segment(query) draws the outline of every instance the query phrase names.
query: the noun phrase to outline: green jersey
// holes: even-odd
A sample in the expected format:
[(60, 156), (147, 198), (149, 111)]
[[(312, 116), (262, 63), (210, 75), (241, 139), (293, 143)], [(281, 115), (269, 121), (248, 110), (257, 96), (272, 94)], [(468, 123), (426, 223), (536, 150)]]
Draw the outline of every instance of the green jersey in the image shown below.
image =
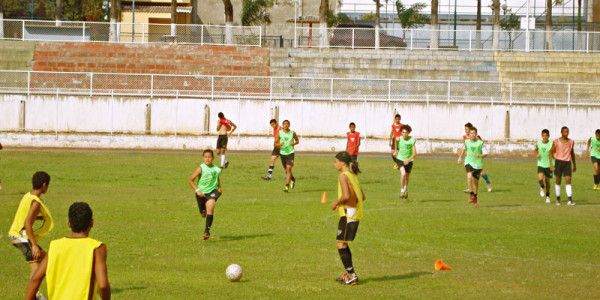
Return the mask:
[[(407, 159), (413, 155), (413, 145), (414, 145), (416, 141), (413, 137), (409, 137), (409, 139), (405, 140), (401, 135), (397, 143), (397, 149), (398, 153), (396, 158), (403, 161)], [(410, 160), (414, 162), (414, 159)]]
[(467, 154), (465, 160), (465, 165), (468, 164), (475, 169), (483, 169), (483, 158), (481, 157), (475, 158), (475, 154), (481, 155), (485, 153), (487, 155), (487, 151), (485, 148), (482, 140), (478, 139), (474, 142), (468, 139), (464, 141), (465, 143), (465, 147)]
[(287, 133), (284, 132), (284, 130), (280, 130), (278, 134), (279, 135), (279, 139), (281, 146), (280, 151), (280, 155), (289, 155), (295, 152), (294, 147), (294, 146), (290, 144), (294, 141), (294, 132), (291, 130)]
[(538, 141), (537, 144), (536, 144), (539, 156), (540, 156), (537, 161), (537, 166), (539, 167), (546, 168), (550, 168), (549, 158), (549, 154), (553, 144), (552, 140), (545, 143), (542, 141)]
[(596, 137), (594, 136), (590, 138), (591, 147), (590, 152), (590, 156), (595, 158), (600, 159), (600, 140), (596, 139)]
[(200, 167), (202, 168), (202, 172), (199, 179), (197, 180), (196, 184), (198, 188), (203, 193), (209, 193), (214, 190), (218, 188), (219, 181), (219, 176), (222, 171), (222, 169), (213, 164), (212, 166), (208, 166), (203, 163)]

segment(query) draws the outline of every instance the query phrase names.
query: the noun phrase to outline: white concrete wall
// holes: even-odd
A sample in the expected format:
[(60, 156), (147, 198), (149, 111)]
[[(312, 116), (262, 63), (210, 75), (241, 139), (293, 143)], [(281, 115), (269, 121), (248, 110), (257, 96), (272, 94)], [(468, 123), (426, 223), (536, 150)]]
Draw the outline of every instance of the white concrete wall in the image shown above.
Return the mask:
[[(268, 137), (271, 131), (268, 121), (272, 116), (272, 109), (278, 105), (280, 122), (286, 119), (291, 120), (291, 127), (302, 139), (309, 138), (311, 147), (304, 150), (325, 151), (343, 148), (349, 122), (355, 122), (364, 139), (362, 151), (384, 151), (395, 109), (402, 115), (402, 123), (409, 124), (413, 127), (413, 136), (418, 139), (440, 142), (427, 148), (447, 148), (443, 141), (454, 141), (462, 136), (464, 123), (471, 122), (479, 129), (479, 134), (487, 141), (502, 144), (537, 140), (542, 129), (549, 128), (552, 138), (557, 137), (561, 126), (570, 126), (572, 138), (583, 144), (600, 125), (596, 117), (600, 112), (600, 106), (578, 106), (504, 105), (456, 103), (363, 102), (258, 100), (236, 99), (224, 100), (197, 99), (102, 97), (66, 96), (46, 96), (0, 95), (0, 131), (19, 131), (21, 101), (25, 101), (25, 132), (73, 133), (67, 145), (79, 147), (100, 147), (107, 139), (87, 145), (83, 133), (145, 134), (146, 104), (151, 104), (151, 134), (170, 136), (177, 132), (176, 141), (188, 139), (192, 141), (207, 138), (212, 141), (197, 147), (212, 146), (214, 137), (196, 137), (204, 134), (205, 106), (210, 109), (210, 135), (216, 135), (217, 113), (222, 112), (239, 127), (234, 134), (239, 138), (244, 138), (243, 150), (263, 150), (270, 147), (272, 142)], [(119, 139), (111, 138), (111, 148), (157, 148), (180, 149), (183, 144), (152, 144), (153, 137), (143, 137), (144, 142), (125, 142), (121, 145)], [(510, 138), (505, 140), (507, 110), (510, 114)], [(37, 146), (25, 141), (14, 140), (20, 146)], [(81, 136), (81, 145), (76, 144)]]

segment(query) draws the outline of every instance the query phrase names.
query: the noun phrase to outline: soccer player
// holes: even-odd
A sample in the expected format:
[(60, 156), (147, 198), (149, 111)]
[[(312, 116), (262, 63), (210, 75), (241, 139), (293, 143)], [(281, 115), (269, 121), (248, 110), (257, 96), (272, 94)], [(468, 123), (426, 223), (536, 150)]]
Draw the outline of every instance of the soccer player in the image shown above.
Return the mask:
[[(50, 177), (46, 172), (40, 171), (34, 174), (32, 180), (33, 189), (23, 196), (16, 213), (8, 234), (11, 244), (22, 252), (31, 269), (30, 279), (40, 266), (40, 262), (46, 257), (46, 252), (39, 246), (38, 242), (51, 231), (54, 225), (50, 211), (46, 205), (46, 202), (39, 197), (48, 191), (50, 182)], [(40, 299), (45, 299), (42, 294), (38, 292), (36, 296)], [(39, 221), (35, 230), (33, 229), (35, 221)]]
[(459, 165), (465, 152), (466, 152), (465, 167), (467, 174), (467, 181), (470, 193), (469, 203), (473, 203), (474, 207), (478, 207), (478, 200), (477, 196), (479, 179), (483, 168), (483, 158), (487, 156), (488, 152), (487, 148), (481, 139), (478, 138), (476, 127), (471, 127), (469, 133), (470, 138), (464, 141), (464, 146), (461, 151), (458, 158)]
[(218, 115), (219, 119), (217, 127), (217, 131), (219, 135), (217, 141), (216, 149), (217, 153), (220, 157), (221, 163), (221, 168), (228, 168), (229, 163), (226, 159), (226, 154), (228, 139), (236, 129), (238, 127), (230, 120), (226, 119), (223, 113), (219, 111)]
[(346, 151), (351, 155), (353, 160), (358, 162), (358, 156), (359, 148), (361, 143), (360, 132), (355, 131), (356, 127), (355, 123), (351, 122), (349, 125), (350, 132), (347, 132), (347, 138)]
[(397, 170), (398, 166), (396, 163), (396, 159), (394, 155), (395, 150), (396, 150), (395, 146), (395, 142), (398, 137), (401, 136), (401, 128), (403, 124), (400, 123), (401, 118), (400, 114), (396, 114), (394, 118), (394, 122), (391, 127), (392, 127), (390, 134), (390, 139), (389, 143), (391, 150), (392, 159), (394, 162), (393, 168)]
[(596, 129), (595, 136), (591, 137), (588, 141), (587, 145), (587, 149), (590, 151), (590, 155), (594, 170), (594, 183), (593, 190), (600, 190), (600, 169), (599, 165), (600, 157), (600, 129)]
[(213, 164), (214, 156), (213, 151), (207, 148), (203, 153), (203, 162), (194, 172), (189, 179), (189, 184), (195, 191), (196, 198), (200, 213), (203, 218), (206, 218), (205, 229), (203, 236), (202, 237), (204, 241), (210, 238), (210, 231), (214, 218), (214, 210), (216, 202), (222, 194), (222, 190), (219, 177), (222, 171), (222, 169)]
[(96, 289), (103, 300), (111, 299), (111, 290), (107, 274), (107, 248), (105, 244), (89, 237), (89, 233), (93, 225), (93, 212), (87, 203), (77, 202), (70, 206), (68, 214), (68, 225), (72, 231), (69, 236), (51, 242), (47, 255), (36, 272), (31, 278), (28, 285), (25, 299), (33, 299), (44, 277), (46, 276), (49, 299), (96, 299)]
[[(574, 144), (573, 140), (568, 138), (569, 132), (568, 127), (564, 126), (561, 129), (561, 138), (555, 139), (552, 147), (550, 157), (555, 159), (555, 164), (550, 166), (550, 167), (556, 177), (556, 183), (555, 187), (556, 197), (556, 205), (561, 205), (560, 195), (561, 191), (561, 177), (565, 176), (565, 188), (568, 199), (568, 205), (571, 206), (575, 205), (572, 199), (572, 192), (571, 179), (572, 173), (576, 171), (576, 167), (575, 156), (573, 148)], [(571, 160), (572, 162), (572, 169), (571, 166)]]
[[(271, 158), (269, 167), (267, 175), (261, 177), (262, 179), (267, 180), (271, 180), (274, 167), (274, 164), (276, 160), (280, 155), (280, 149), (281, 148), (276, 145), (275, 144), (277, 140), (278, 134), (279, 132), (282, 128), (278, 123), (276, 119), (270, 119), (270, 124), (273, 129), (274, 143), (274, 147), (271, 154)], [(285, 171), (285, 163), (283, 167)]]
[(552, 177), (552, 173), (550, 169), (550, 166), (552, 163), (550, 159), (550, 150), (552, 149), (553, 143), (552, 141), (549, 141), (549, 129), (543, 129), (541, 134), (542, 140), (537, 142), (534, 151), (536, 155), (537, 161), (537, 166), (538, 180), (540, 187), (540, 197), (546, 197), (546, 203), (551, 203), (550, 196), (550, 180)]
[(365, 201), (365, 196), (360, 186), (357, 176), (360, 172), (357, 162), (352, 160), (350, 153), (344, 151), (338, 153), (335, 157), (335, 169), (341, 173), (338, 177), (338, 200), (331, 204), (332, 209), (338, 211), (340, 218), (338, 225), (337, 236), (337, 246), (340, 257), (347, 273), (335, 280), (346, 285), (354, 285), (358, 284), (358, 278), (353, 267), (352, 256), (348, 244), (355, 238), (359, 224), (359, 222), (363, 215), (363, 201)]
[[(486, 182), (487, 186), (487, 191), (490, 192), (492, 191), (492, 185), (486, 172), (482, 168), (481, 173), (481, 177), (483, 177)], [(470, 129), (474, 126), (469, 122), (465, 124), (465, 135), (463, 135), (463, 141), (467, 140), (469, 139), (469, 135)], [(463, 192), (467, 193), (471, 192), (467, 182), (467, 186), (468, 188)], [(477, 138), (481, 140), (481, 136), (477, 135)]]
[(292, 173), (292, 169), (294, 165), (295, 145), (299, 144), (299, 140), (295, 132), (289, 129), (290, 125), (290, 120), (284, 120), (282, 124), (283, 129), (279, 131), (275, 145), (280, 147), (280, 155), (282, 163), (285, 165), (286, 177), (286, 184), (284, 188), (284, 192), (288, 192), (290, 188), (294, 189), (296, 180)]
[(395, 143), (397, 146), (394, 155), (396, 158), (396, 162), (401, 173), (400, 183), (401, 189), (400, 199), (406, 198), (407, 200), (408, 196), (407, 187), (409, 182), (409, 178), (412, 168), (414, 159), (417, 155), (416, 147), (415, 144), (416, 142), (414, 138), (410, 136), (412, 129), (409, 125), (406, 124), (401, 127), (401, 136), (397, 139)]

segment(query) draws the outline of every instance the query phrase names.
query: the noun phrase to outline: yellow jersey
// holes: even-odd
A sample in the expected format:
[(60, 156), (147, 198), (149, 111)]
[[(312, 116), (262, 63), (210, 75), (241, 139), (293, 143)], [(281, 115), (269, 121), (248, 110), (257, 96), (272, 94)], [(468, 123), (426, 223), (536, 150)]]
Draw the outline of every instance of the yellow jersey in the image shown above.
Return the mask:
[[(346, 211), (343, 204), (338, 207), (339, 217), (344, 217), (345, 216), (352, 219), (358, 220), (362, 219), (363, 215), (363, 194), (358, 180), (357, 175), (351, 172), (343, 172), (342, 174), (346, 175), (349, 180), (352, 187), (358, 199), (357, 203), (356, 212), (351, 216), (346, 214)], [(343, 194), (341, 184), (338, 179), (338, 200)]]
[(13, 222), (9, 231), (9, 235), (10, 235), (22, 238), (28, 238), (24, 230), (24, 224), (29, 213), (31, 207), (32, 201), (37, 201), (40, 205), (40, 213), (43, 218), (43, 224), (41, 227), (34, 230), (34, 235), (37, 240), (42, 238), (48, 234), (52, 229), (54, 225), (52, 217), (48, 208), (43, 200), (29, 192), (23, 196), (16, 213)]
[(94, 256), (94, 251), (103, 243), (88, 237), (86, 238), (64, 238), (52, 241), (50, 244), (48, 252), (48, 262), (46, 274), (47, 287), (49, 299), (70, 299), (74, 300), (85, 299), (96, 299), (96, 283), (92, 279)]

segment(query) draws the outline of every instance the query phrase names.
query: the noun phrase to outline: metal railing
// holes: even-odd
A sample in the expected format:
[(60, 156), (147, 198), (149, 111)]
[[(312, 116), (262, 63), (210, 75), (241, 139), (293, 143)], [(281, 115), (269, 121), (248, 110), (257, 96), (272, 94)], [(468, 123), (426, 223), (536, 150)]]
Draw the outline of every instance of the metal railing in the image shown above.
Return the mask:
[(164, 97), (222, 99), (292, 100), (309, 101), (345, 101), (447, 103), (486, 103), (510, 105), (517, 104), (555, 105), (577, 105), (600, 106), (600, 84), (578, 83), (521, 82), (430, 80), (372, 79), (261, 77), (144, 74), (82, 73), (71, 73), (24, 71), (0, 71), (0, 94), (49, 95), (113, 96), (144, 97)]
[(209, 45), (262, 46), (262, 28), (258, 26), (229, 26), (177, 24), (121, 23), (91, 22), (20, 20), (5, 19), (0, 22), (0, 39), (27, 41), (97, 42), (132, 43), (181, 43)]
[(470, 51), (478, 50), (497, 51), (551, 51), (574, 52), (600, 52), (600, 32), (578, 31), (498, 31), (498, 47), (493, 46), (493, 37), (494, 31), (458, 30), (402, 29), (379, 29), (377, 34), (375, 28), (328, 28), (324, 30), (318, 28), (296, 27), (296, 47), (311, 47), (359, 48), (423, 49), (431, 49), (432, 32), (437, 38), (437, 49), (463, 50)]

